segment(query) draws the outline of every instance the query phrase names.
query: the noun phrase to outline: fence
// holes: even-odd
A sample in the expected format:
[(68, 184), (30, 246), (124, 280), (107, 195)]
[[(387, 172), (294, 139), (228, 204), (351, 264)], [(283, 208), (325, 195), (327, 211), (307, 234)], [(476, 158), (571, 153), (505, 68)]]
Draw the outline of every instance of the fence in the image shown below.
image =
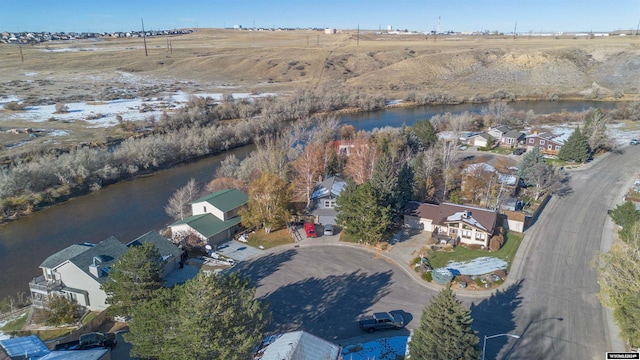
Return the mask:
[(80, 335), (87, 333), (96, 331), (101, 326), (109, 319), (107, 316), (107, 311), (105, 310), (100, 313), (93, 319), (88, 323), (82, 326), (75, 330), (70, 334), (62, 338), (59, 338), (51, 342), (48, 342), (47, 345), (50, 348), (54, 348), (56, 344), (64, 343), (72, 341), (79, 340)]

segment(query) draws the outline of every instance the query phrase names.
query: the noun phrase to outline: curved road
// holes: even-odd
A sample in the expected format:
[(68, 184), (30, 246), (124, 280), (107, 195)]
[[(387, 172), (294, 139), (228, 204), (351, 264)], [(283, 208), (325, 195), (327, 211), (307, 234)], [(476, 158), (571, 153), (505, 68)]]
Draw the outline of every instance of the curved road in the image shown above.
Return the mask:
[(513, 359), (604, 359), (606, 351), (614, 351), (609, 331), (608, 320), (596, 296), (599, 288), (592, 262), (597, 252), (606, 250), (610, 243), (612, 227), (606, 212), (622, 202), (622, 195), (640, 169), (640, 150), (636, 147), (626, 147), (621, 154), (608, 154), (580, 170), (572, 171), (571, 186), (574, 192), (563, 198), (552, 198), (535, 225), (527, 233), (529, 250), (515, 275), (516, 283), (506, 290), (517, 290), (517, 297), (512, 299), (520, 305), (511, 312), (516, 326), (512, 329), (495, 329), (495, 334), (506, 332), (522, 335), (512, 346), (504, 346), (499, 357)]

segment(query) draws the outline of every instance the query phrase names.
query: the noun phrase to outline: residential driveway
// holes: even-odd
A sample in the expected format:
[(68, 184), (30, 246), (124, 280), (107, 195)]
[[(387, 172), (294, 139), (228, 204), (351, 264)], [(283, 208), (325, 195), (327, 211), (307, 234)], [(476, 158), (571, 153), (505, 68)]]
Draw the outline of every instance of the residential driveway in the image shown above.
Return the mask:
[(237, 261), (245, 261), (248, 259), (259, 255), (263, 250), (258, 249), (241, 242), (233, 240), (230, 240), (218, 246), (217, 252), (233, 259)]
[[(273, 323), (269, 331), (280, 332), (296, 330), (304, 330), (328, 340), (336, 342), (356, 337), (363, 339), (367, 338), (358, 326), (357, 321), (360, 316), (380, 311), (403, 310), (409, 330), (417, 327), (423, 309), (434, 292), (416, 284), (417, 283), (392, 262), (375, 254), (344, 246), (328, 246), (309, 246), (297, 248), (290, 248), (280, 252), (271, 253), (256, 259), (239, 264), (234, 269), (251, 278), (257, 286), (256, 296), (268, 302), (273, 313)], [(369, 338), (384, 337), (409, 334), (407, 329), (379, 331)]]

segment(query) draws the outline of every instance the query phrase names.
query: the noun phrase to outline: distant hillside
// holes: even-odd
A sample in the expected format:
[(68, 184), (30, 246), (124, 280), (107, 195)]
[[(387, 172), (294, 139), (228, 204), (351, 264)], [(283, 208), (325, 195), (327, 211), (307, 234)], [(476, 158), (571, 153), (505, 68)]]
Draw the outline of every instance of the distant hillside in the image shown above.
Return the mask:
[[(187, 35), (147, 38), (149, 56), (145, 56), (142, 39), (93, 39), (22, 46), (22, 63), (19, 46), (0, 44), (0, 96), (81, 96), (91, 93), (104, 93), (109, 87), (156, 86), (152, 91), (160, 91), (168, 86), (189, 91), (201, 91), (227, 89), (262, 92), (290, 92), (299, 87), (343, 86), (365, 92), (375, 92), (391, 98), (404, 96), (408, 93), (446, 93), (460, 99), (508, 97), (548, 99), (555, 96), (574, 97), (612, 97), (636, 98), (640, 81), (640, 37), (572, 38), (493, 38), (477, 36), (445, 36), (434, 39), (419, 35), (378, 35), (362, 32), (357, 40), (354, 33), (327, 34), (309, 31), (257, 32), (201, 29)], [(20, 86), (11, 86), (15, 80), (28, 82)], [(28, 81), (40, 81), (39, 86), (29, 86)]]

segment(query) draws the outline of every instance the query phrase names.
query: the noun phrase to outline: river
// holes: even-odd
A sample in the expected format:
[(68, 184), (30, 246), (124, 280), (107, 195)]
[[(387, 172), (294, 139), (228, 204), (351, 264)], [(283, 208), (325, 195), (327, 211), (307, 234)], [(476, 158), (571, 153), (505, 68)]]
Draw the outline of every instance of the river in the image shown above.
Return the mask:
[[(172, 221), (164, 212), (164, 206), (177, 188), (185, 185), (190, 178), (194, 178), (198, 183), (203, 184), (211, 180), (221, 161), (229, 154), (234, 154), (241, 159), (245, 157), (254, 149), (253, 145), (229, 151), (229, 152), (181, 165), (146, 176), (108, 186), (94, 193), (36, 212), (31, 215), (6, 224), (0, 227), (0, 263), (4, 272), (0, 279), (0, 299), (20, 291), (28, 292), (28, 283), (32, 278), (42, 274), (38, 266), (48, 256), (72, 244), (87, 242), (96, 243), (113, 235), (125, 243), (153, 229), (161, 230)], [(429, 106), (410, 108), (396, 108), (381, 112), (348, 115), (341, 118), (341, 122), (352, 125), (358, 130), (371, 130), (377, 127), (411, 125), (417, 120), (431, 117), (436, 114), (447, 112), (458, 113), (466, 111), (479, 112), (484, 105), (472, 104)], [(537, 114), (565, 111), (580, 111), (590, 107), (613, 108), (616, 104), (589, 102), (522, 102), (510, 104), (513, 109), (527, 111), (531, 109)]]

